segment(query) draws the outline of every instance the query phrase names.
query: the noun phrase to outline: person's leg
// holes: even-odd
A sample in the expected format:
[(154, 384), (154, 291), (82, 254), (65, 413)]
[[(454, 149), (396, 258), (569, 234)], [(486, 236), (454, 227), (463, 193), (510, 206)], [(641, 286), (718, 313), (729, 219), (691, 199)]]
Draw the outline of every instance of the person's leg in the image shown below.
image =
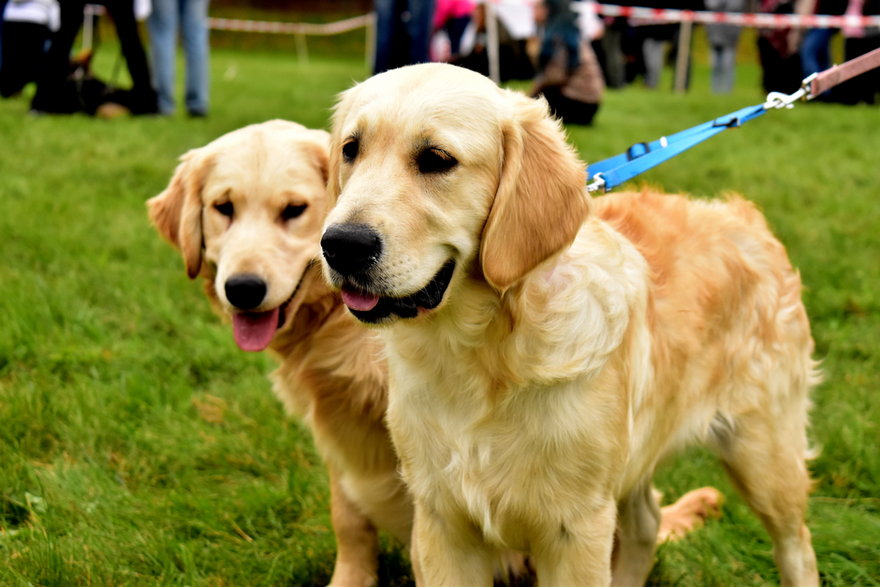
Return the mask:
[(4, 36), (4, 21), (3, 16), (7, 2), (7, 0), (0, 0), (0, 67), (2, 67), (3, 59), (3, 54), (4, 50), (2, 46), (2, 40)]
[(152, 85), (150, 70), (138, 27), (134, 14), (134, 8), (132, 0), (105, 0), (107, 9), (114, 23), (132, 81), (132, 101), (130, 108), (133, 114), (152, 114), (158, 112), (156, 93)]
[(406, 25), (410, 40), (410, 63), (422, 63), (430, 61), (430, 43), (435, 4), (434, 0), (409, 0), (408, 5), (409, 19)]
[(723, 48), (721, 45), (712, 45), (710, 48), (711, 74), (711, 87), (713, 93), (723, 93), (723, 64), (722, 66)]
[(61, 27), (52, 36), (51, 44), (43, 62), (42, 70), (37, 77), (37, 91), (31, 103), (31, 109), (37, 112), (70, 113), (79, 111), (79, 103), (66, 92), (65, 84), (70, 68), (70, 53), (76, 38), (82, 26), (85, 0), (66, 0), (60, 4)]
[(566, 124), (591, 125), (594, 117), (599, 108), (599, 104), (582, 102), (571, 99), (564, 95), (558, 86), (550, 86), (543, 89), (541, 93), (547, 102), (553, 116), (560, 119)]
[(45, 26), (31, 22), (22, 22), (10, 21), (5, 24), (3, 35), (0, 39), (0, 49), (5, 55), (5, 59), (0, 65), (0, 96), (7, 98), (19, 94), (27, 83), (34, 80), (39, 67), (44, 49), (44, 43), (48, 30)]
[(466, 16), (449, 19), (445, 25), (445, 29), (449, 38), (451, 56), (454, 57), (458, 56), (461, 50), (461, 44), (462, 38), (471, 20), (471, 16)]
[(644, 39), (643, 46), (643, 56), (645, 64), (645, 85), (649, 88), (655, 88), (659, 82), (665, 60), (666, 41), (648, 37)]
[(829, 44), (831, 36), (833, 33), (833, 29), (809, 29), (804, 35), (799, 52), (804, 76), (819, 72), (828, 68), (830, 64), (830, 53)]
[(181, 13), (180, 14), (186, 69), (185, 102), (188, 113), (195, 116), (203, 116), (207, 114), (209, 103), (209, 68), (210, 58), (209, 33), (207, 24), (209, 0), (180, 0)]
[(625, 58), (622, 47), (623, 39), (623, 34), (619, 24), (615, 23), (606, 29), (605, 33), (600, 41), (603, 47), (605, 56), (605, 65), (604, 70), (608, 87), (615, 88), (621, 88), (626, 85)]
[(374, 74), (381, 73), (391, 68), (393, 42), (397, 25), (397, 12), (395, 0), (375, 0), (374, 7), (376, 18), (376, 41), (373, 69)]
[(152, 11), (148, 19), (154, 79), (154, 86), (158, 94), (159, 113), (167, 115), (173, 114), (175, 108), (175, 98), (174, 93), (176, 70), (176, 51), (178, 20), (177, 0), (152, 0)]
[(727, 45), (720, 48), (719, 59), (719, 68), (718, 93), (730, 93), (733, 89), (736, 66), (736, 45)]
[(762, 70), (762, 87), (765, 92), (769, 92), (778, 91), (787, 93), (788, 82), (783, 60), (767, 37), (759, 36), (757, 41), (759, 54), (759, 59)]

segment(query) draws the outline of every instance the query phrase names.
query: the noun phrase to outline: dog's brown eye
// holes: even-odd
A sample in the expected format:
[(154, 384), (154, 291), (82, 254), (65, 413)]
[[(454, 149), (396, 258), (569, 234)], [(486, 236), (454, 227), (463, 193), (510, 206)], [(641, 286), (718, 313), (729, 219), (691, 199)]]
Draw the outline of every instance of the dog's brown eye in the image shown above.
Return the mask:
[(231, 218), (234, 212), (234, 208), (232, 202), (226, 200), (226, 202), (215, 204), (214, 207), (219, 213), (227, 217)]
[(440, 173), (447, 171), (457, 165), (458, 161), (446, 152), (437, 148), (430, 148), (422, 151), (416, 156), (416, 162), (420, 172), (425, 174)]
[(352, 163), (357, 156), (359, 152), (359, 141), (355, 138), (350, 138), (342, 147), (342, 151), (343, 157), (346, 163)]
[(281, 215), (282, 220), (287, 221), (299, 217), (306, 209), (308, 205), (296, 205), (290, 204), (285, 207), (282, 212)]

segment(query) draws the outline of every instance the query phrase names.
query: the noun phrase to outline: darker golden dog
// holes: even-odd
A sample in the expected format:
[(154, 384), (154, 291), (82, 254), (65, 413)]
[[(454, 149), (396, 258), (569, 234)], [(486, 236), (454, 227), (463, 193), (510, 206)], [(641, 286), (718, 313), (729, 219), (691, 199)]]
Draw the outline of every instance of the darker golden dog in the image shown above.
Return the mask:
[(378, 570), (378, 528), (384, 529), (408, 545), (411, 533), (412, 503), (397, 472), (397, 462), (384, 421), (387, 398), (386, 371), (381, 344), (350, 317), (335, 292), (329, 291), (317, 265), (321, 227), (331, 204), (325, 190), (328, 134), (290, 122), (273, 121), (239, 129), (184, 155), (166, 190), (149, 201), (149, 214), (160, 233), (181, 250), (189, 277), (202, 276), (208, 297), (232, 323), (235, 340), (242, 349), (254, 351), (268, 347), (280, 364), (273, 374), (274, 390), (290, 412), (300, 417), (310, 427), (317, 448), (328, 466), (331, 488), (331, 515), (337, 542), (337, 559), (331, 584), (338, 586), (374, 586)]

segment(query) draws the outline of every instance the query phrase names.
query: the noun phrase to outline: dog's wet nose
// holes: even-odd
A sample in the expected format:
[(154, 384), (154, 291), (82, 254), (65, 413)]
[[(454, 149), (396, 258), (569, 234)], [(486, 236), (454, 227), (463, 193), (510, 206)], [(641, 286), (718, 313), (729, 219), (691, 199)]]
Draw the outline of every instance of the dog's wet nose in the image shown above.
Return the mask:
[(260, 305), (264, 300), (267, 290), (267, 286), (265, 282), (261, 277), (251, 274), (241, 274), (229, 278), (226, 282), (224, 287), (227, 300), (235, 307), (242, 310), (250, 310)]
[(331, 268), (343, 275), (350, 275), (364, 272), (377, 262), (382, 252), (382, 241), (380, 235), (369, 226), (361, 224), (332, 224), (325, 232), (322, 238), (321, 243), (325, 260)]

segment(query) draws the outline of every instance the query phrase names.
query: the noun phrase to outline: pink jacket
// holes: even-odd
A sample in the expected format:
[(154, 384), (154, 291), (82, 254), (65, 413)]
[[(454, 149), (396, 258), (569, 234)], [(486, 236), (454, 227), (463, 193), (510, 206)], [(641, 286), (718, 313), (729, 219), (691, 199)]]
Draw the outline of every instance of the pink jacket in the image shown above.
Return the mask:
[(435, 5), (434, 26), (435, 30), (441, 27), (450, 19), (463, 17), (471, 14), (475, 8), (476, 4), (476, 0), (436, 0)]

